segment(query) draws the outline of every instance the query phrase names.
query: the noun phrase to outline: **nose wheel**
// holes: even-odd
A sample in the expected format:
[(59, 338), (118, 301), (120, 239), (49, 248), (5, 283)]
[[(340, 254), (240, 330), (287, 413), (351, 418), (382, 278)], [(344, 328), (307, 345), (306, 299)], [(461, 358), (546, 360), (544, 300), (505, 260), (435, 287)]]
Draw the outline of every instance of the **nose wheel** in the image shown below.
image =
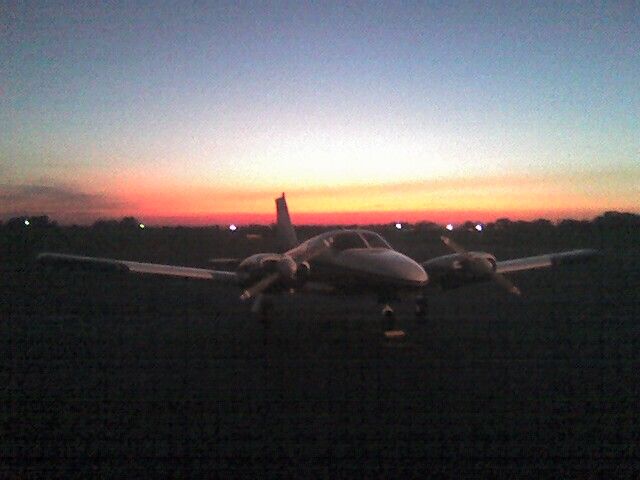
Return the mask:
[(396, 319), (395, 312), (389, 304), (385, 304), (382, 309), (383, 324), (384, 336), (389, 340), (401, 338), (405, 337), (405, 332), (397, 327), (396, 323)]

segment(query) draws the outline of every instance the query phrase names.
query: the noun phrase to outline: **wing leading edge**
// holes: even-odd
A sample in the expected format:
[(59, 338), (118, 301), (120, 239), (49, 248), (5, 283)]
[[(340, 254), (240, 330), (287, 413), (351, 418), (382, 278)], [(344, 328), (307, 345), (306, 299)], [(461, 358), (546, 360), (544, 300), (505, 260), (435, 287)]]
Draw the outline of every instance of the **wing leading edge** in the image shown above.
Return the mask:
[(520, 258), (496, 262), (496, 273), (508, 273), (527, 270), (553, 267), (558, 266), (585, 262), (598, 256), (598, 251), (591, 249), (581, 249), (564, 252), (528, 257)]
[(53, 253), (42, 253), (37, 256), (37, 262), (41, 264), (54, 267), (77, 266), (91, 270), (144, 274), (203, 279), (221, 283), (236, 283), (237, 279), (235, 272), (213, 270), (198, 268), (129, 261), (105, 258)]

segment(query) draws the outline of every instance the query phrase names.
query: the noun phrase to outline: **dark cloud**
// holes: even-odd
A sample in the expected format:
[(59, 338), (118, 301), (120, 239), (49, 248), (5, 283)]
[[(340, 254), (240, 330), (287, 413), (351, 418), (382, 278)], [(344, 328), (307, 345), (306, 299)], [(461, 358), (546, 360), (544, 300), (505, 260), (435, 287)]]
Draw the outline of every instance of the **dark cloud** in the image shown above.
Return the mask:
[(54, 219), (63, 221), (73, 220), (79, 216), (86, 218), (94, 218), (98, 216), (113, 214), (122, 209), (129, 207), (127, 203), (103, 194), (87, 193), (71, 187), (54, 185), (26, 184), (28, 185), (0, 185), (0, 216), (5, 218), (17, 215), (48, 215)]
[(7, 202), (18, 202), (31, 201), (36, 198), (43, 198), (66, 201), (75, 201), (86, 200), (92, 197), (92, 195), (81, 192), (54, 186), (40, 185), (30, 185), (8, 186), (4, 185), (0, 187), (0, 200)]

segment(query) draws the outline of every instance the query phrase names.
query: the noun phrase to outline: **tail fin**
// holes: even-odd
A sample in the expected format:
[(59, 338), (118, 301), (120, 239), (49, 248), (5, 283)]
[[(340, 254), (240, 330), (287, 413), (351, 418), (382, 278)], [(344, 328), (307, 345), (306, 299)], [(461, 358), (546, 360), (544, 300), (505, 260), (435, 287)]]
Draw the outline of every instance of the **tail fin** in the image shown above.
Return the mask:
[(282, 251), (290, 250), (298, 245), (298, 240), (293, 226), (291, 222), (284, 193), (282, 193), (281, 197), (275, 199), (276, 203), (277, 217), (277, 225), (276, 229), (277, 239), (279, 246)]

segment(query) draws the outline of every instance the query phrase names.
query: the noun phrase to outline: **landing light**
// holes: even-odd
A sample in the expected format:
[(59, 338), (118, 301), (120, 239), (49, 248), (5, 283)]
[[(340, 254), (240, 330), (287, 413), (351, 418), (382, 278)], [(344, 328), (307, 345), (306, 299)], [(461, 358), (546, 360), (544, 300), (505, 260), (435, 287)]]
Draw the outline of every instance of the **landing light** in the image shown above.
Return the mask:
[(395, 226), (395, 228), (399, 230), (402, 229), (402, 224), (400, 223), (396, 223)]
[(479, 232), (483, 230), (483, 226), (481, 224), (477, 224), (475, 227), (475, 229)]
[(231, 224), (229, 227), (229, 230), (232, 231), (236, 231), (237, 229), (237, 228), (235, 224)]
[(30, 221), (27, 219), (24, 220), (24, 225), (27, 226), (31, 225), (30, 224)]
[(445, 228), (449, 231), (452, 231), (454, 229), (453, 225), (449, 223), (450, 224), (447, 224)]
[(144, 229), (145, 227), (146, 226), (142, 223), (140, 223), (139, 226), (140, 229)]

